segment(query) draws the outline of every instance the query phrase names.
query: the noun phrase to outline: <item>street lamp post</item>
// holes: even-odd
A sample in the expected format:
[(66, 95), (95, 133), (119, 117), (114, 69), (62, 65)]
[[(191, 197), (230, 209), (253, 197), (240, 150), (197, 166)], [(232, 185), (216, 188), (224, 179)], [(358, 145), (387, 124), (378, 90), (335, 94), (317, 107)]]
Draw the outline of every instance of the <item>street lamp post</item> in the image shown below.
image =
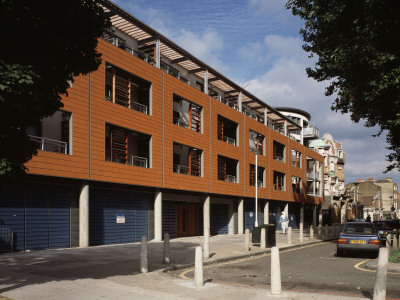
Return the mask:
[(354, 183), (356, 187), (355, 191), (356, 195), (355, 194), (356, 202), (356, 218), (358, 218), (358, 187), (359, 183), (357, 182), (355, 183)]

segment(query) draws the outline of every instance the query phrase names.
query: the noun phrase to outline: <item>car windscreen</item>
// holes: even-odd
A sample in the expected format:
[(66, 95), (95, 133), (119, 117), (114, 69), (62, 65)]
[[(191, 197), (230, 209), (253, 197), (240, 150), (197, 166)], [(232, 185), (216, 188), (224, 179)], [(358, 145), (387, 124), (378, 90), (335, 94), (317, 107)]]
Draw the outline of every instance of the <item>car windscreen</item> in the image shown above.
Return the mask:
[(368, 224), (347, 224), (343, 232), (346, 233), (369, 234), (376, 233), (376, 231), (373, 225), (374, 224), (370, 224), (366, 223)]

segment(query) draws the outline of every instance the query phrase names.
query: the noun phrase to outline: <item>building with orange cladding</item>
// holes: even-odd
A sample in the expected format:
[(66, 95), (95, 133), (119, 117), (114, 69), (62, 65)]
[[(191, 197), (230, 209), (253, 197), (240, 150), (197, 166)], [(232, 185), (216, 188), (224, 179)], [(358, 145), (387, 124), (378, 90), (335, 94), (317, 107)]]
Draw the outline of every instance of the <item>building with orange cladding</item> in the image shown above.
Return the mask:
[(14, 230), (14, 249), (19, 250), (76, 247), (137, 242), (143, 236), (160, 241), (165, 232), (174, 237), (202, 235), (207, 226), (212, 234), (240, 234), (256, 225), (267, 224), (269, 212), (279, 214), (285, 210), (291, 217), (291, 226), (297, 226), (301, 220), (315, 225), (317, 212), (323, 202), (323, 156), (300, 143), (294, 136), (303, 128), (139, 20), (109, 1), (99, 1), (100, 5), (111, 14), (112, 26), (98, 42), (98, 51), (102, 53), (102, 63), (98, 70), (87, 76), (76, 78), (63, 102), (65, 106), (53, 116), (31, 126), (27, 132), (38, 146), (39, 152), (28, 164), (30, 181), (21, 184), (20, 190), (2, 194), (0, 219), (4, 226)]

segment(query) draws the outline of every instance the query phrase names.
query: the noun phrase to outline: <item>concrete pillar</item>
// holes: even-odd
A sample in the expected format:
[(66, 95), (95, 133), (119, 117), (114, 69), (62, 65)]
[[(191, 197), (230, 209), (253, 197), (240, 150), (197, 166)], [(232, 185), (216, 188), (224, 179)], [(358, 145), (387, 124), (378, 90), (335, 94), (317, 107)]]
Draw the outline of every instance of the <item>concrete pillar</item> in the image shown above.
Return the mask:
[(279, 249), (276, 247), (272, 247), (271, 250), (271, 294), (274, 295), (279, 295), (282, 293), (281, 286), (281, 277), (280, 266)]
[(228, 204), (228, 233), (229, 235), (233, 235), (234, 233), (234, 217), (233, 204)]
[(89, 185), (83, 185), (81, 188), (79, 200), (79, 246), (83, 248), (88, 247), (89, 245)]
[(156, 67), (160, 69), (161, 56), (160, 45), (160, 40), (158, 39), (156, 40), (155, 55), (155, 59)]
[(238, 208), (238, 234), (243, 234), (244, 224), (244, 199), (242, 198), (239, 199)]
[(154, 240), (157, 241), (162, 241), (162, 192), (156, 192), (154, 196)]
[(389, 250), (386, 248), (381, 247), (379, 250), (378, 261), (374, 287), (373, 299), (376, 300), (385, 300), (386, 298), (386, 288), (387, 270), (388, 264)]
[(202, 248), (200, 247), (196, 247), (195, 254), (195, 272), (194, 277), (195, 285), (196, 287), (200, 287), (203, 286), (203, 265)]
[(300, 226), (299, 231), (299, 238), (300, 242), (303, 242), (304, 234), (304, 203), (301, 204), (300, 213), (300, 221), (299, 228)]
[(288, 135), (287, 126), (287, 122), (285, 119), (284, 124), (284, 133), (286, 137)]
[(209, 243), (210, 235), (210, 230), (207, 226), (207, 228), (204, 228), (204, 249), (203, 254), (204, 258), (209, 258), (210, 254), (210, 241)]
[(264, 108), (264, 125), (267, 126), (268, 126), (268, 112), (267, 108)]
[(203, 228), (210, 228), (210, 196), (206, 196), (204, 200), (203, 207)]
[(208, 89), (208, 70), (205, 70), (204, 75), (204, 93), (208, 95), (209, 94)]
[(312, 225), (310, 225), (310, 241), (314, 240), (314, 226)]
[(314, 205), (313, 208), (313, 227), (316, 228), (317, 226), (317, 205)]
[(143, 273), (147, 273), (148, 271), (148, 254), (147, 243), (147, 239), (146, 237), (142, 237), (141, 240), (141, 245), (140, 264), (140, 272)]
[(239, 92), (238, 97), (238, 108), (241, 113), (242, 111), (242, 92)]
[(269, 224), (269, 201), (266, 201), (264, 205), (264, 224)]
[(287, 203), (285, 206), (284, 211), (287, 217), (288, 215), (289, 217), (289, 210), (288, 212), (289, 208), (289, 204)]
[(288, 229), (288, 243), (289, 245), (292, 244), (292, 227), (289, 226)]

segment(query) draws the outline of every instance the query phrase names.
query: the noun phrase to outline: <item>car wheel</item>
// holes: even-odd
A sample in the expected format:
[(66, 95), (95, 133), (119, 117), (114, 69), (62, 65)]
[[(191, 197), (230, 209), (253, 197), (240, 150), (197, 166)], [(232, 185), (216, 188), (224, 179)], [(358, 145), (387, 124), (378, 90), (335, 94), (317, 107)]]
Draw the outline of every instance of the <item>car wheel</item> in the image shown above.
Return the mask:
[(342, 257), (344, 253), (342, 250), (337, 250), (337, 257)]

